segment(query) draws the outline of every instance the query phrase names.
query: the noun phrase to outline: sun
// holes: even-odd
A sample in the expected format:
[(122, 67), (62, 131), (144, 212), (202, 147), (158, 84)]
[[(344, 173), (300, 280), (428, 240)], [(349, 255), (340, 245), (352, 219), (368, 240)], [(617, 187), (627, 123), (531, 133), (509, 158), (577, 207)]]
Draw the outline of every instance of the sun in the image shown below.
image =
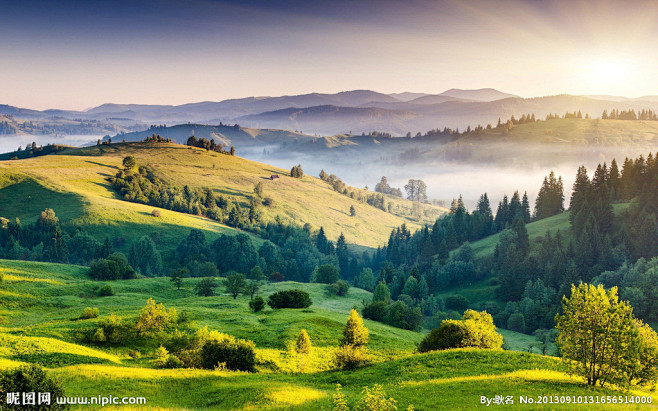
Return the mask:
[(607, 84), (605, 83), (614, 82), (625, 81), (630, 72), (630, 66), (622, 59), (596, 59), (591, 62), (589, 73), (592, 79), (598, 83)]

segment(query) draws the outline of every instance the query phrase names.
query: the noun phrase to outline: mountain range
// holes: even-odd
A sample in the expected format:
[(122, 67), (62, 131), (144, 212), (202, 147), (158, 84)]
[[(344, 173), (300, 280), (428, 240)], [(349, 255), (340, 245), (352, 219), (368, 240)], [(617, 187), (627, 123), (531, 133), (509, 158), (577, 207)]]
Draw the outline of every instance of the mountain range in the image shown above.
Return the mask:
[[(358, 134), (376, 131), (389, 133), (396, 136), (447, 127), (455, 129), (496, 123), (500, 117), (504, 122), (508, 117), (532, 113), (540, 119), (551, 113), (562, 114), (579, 110), (593, 117), (599, 117), (603, 110), (658, 109), (658, 96), (631, 98), (601, 95), (577, 96), (567, 94), (530, 98), (525, 98), (489, 88), (475, 90), (451, 89), (439, 94), (415, 93), (410, 92), (386, 94), (368, 90), (354, 90), (331, 94), (314, 93), (299, 95), (268, 97), (250, 97), (213, 102), (209, 101), (177, 105), (118, 104), (108, 103), (82, 111), (52, 109), (40, 111), (0, 104), (0, 115), (11, 116), (15, 119), (52, 123), (53, 133), (69, 134), (70, 126), (62, 131), (57, 128), (57, 121), (99, 122), (102, 126), (98, 130), (114, 129), (128, 131), (143, 130), (154, 124), (178, 124), (189, 123), (212, 124), (239, 124), (245, 127), (302, 131), (307, 134), (329, 136), (339, 134)], [(3, 134), (18, 133), (20, 127), (13, 127)]]

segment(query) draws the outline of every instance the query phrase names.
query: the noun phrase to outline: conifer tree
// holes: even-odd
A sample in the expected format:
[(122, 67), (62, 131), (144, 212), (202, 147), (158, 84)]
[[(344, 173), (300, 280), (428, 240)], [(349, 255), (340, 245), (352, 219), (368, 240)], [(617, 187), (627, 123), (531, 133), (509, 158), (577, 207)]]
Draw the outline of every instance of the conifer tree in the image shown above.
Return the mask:
[(369, 338), (369, 330), (363, 325), (363, 320), (355, 309), (352, 309), (349, 316), (345, 327), (343, 331), (343, 338), (341, 342), (341, 346), (361, 347), (367, 345)]

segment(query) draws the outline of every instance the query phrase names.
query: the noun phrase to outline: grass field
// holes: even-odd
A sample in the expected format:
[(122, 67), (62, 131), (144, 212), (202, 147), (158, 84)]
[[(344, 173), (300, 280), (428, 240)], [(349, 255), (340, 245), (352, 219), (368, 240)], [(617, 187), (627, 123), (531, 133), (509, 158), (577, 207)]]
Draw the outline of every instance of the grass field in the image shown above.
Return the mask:
[[(7, 368), (26, 363), (42, 364), (63, 381), (68, 396), (141, 396), (147, 399), (147, 409), (263, 409), (330, 410), (336, 384), (341, 384), (351, 406), (357, 401), (363, 388), (381, 384), (386, 392), (397, 401), (398, 410), (413, 405), (418, 411), (441, 408), (466, 409), (481, 407), (480, 396), (513, 395), (518, 403), (518, 395), (608, 395), (622, 393), (608, 389), (589, 389), (580, 380), (568, 376), (559, 360), (534, 354), (508, 351), (454, 350), (414, 355), (415, 346), (424, 334), (394, 328), (366, 319), (371, 337), (369, 348), (374, 364), (354, 371), (326, 370), (319, 365), (316, 372), (296, 373), (296, 360), (286, 349), (286, 343), (295, 338), (301, 328), (307, 329), (314, 345), (314, 359), (329, 362), (337, 345), (350, 308), (371, 297), (369, 292), (352, 288), (346, 297), (329, 296), (320, 284), (279, 283), (266, 285), (259, 294), (266, 296), (275, 290), (299, 288), (310, 292), (314, 305), (304, 310), (273, 310), (269, 308), (255, 315), (247, 309), (248, 297), (240, 296), (234, 300), (231, 296), (197, 297), (191, 291), (196, 279), (186, 279), (182, 290), (175, 289), (166, 278), (147, 278), (112, 282), (116, 295), (109, 297), (94, 297), (93, 286), (101, 283), (88, 280), (85, 267), (46, 263), (0, 260), (0, 271), (5, 278), (0, 287), (2, 302), (0, 314), (0, 367)], [(259, 373), (183, 369), (167, 370), (153, 368), (151, 361), (156, 345), (142, 340), (130, 342), (121, 347), (91, 346), (82, 344), (74, 338), (75, 331), (113, 313), (125, 318), (134, 318), (149, 297), (186, 313), (194, 327), (207, 327), (256, 342)], [(523, 352), (533, 338), (501, 330), (508, 346)], [(100, 319), (76, 320), (84, 307), (99, 307)], [(141, 359), (128, 356), (130, 349), (142, 352)], [(546, 409), (571, 409), (550, 404)]]

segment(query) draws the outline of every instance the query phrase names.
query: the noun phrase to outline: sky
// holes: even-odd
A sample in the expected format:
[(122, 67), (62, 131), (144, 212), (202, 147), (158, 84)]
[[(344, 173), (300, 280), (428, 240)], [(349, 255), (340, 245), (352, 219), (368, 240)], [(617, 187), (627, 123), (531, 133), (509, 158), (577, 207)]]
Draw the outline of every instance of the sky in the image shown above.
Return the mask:
[(658, 94), (655, 72), (658, 65), (658, 1), (476, 1), (460, 0), (280, 1), (268, 0), (224, 1), (196, 0), (175, 1), (127, 0), (104, 1), (0, 0), (0, 103), (36, 109), (58, 108), (82, 110), (105, 103), (177, 104), (252, 96), (301, 94), (312, 92), (331, 93), (356, 89), (369, 89), (387, 93), (408, 91), (439, 93), (451, 88), (475, 89), (489, 87), (525, 97), (561, 94), (642, 96)]

